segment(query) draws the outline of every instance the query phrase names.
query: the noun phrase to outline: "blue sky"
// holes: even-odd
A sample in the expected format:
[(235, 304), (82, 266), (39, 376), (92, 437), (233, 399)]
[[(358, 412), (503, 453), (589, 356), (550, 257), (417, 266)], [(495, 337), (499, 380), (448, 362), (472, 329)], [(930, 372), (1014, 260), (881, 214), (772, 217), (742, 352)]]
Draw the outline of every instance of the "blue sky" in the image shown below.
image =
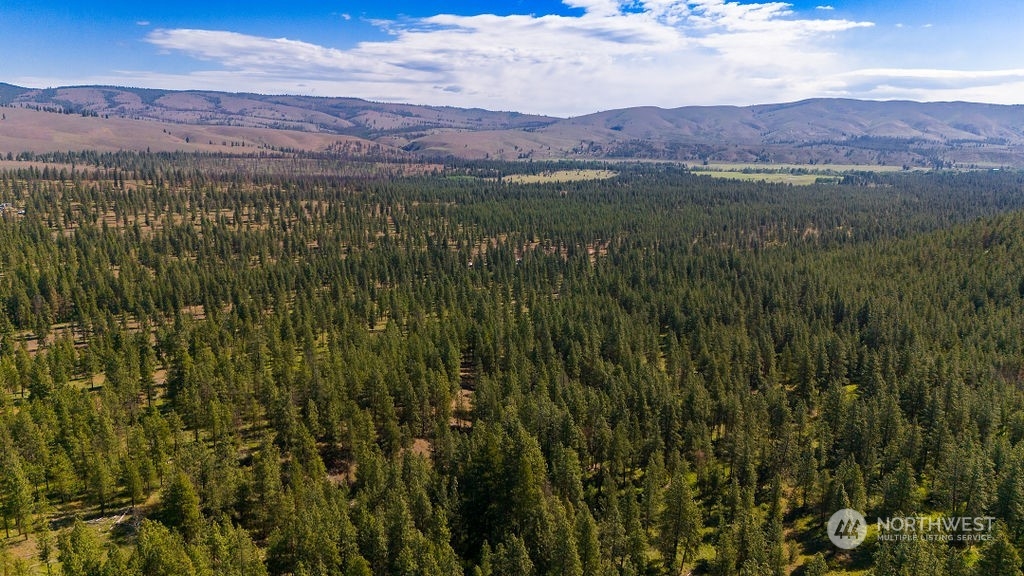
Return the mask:
[(45, 0), (1, 0), (0, 5), (0, 81), (34, 87), (85, 84), (109, 84), (178, 89), (203, 89), (361, 97), (368, 99), (542, 113), (565, 116), (636, 105), (676, 106), (781, 102), (811, 97), (836, 97), (1024, 103), (1024, 2), (1004, 0), (844, 0), (788, 3), (715, 0), (516, 0), (482, 3), (469, 0), (309, 1), (222, 3), (207, 1), (62, 3)]

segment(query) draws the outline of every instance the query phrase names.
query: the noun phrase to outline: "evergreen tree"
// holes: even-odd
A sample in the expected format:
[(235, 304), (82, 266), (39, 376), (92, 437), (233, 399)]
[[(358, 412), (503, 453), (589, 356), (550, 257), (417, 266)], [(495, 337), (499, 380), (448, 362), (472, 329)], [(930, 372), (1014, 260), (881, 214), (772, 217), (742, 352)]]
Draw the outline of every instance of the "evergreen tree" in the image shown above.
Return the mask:
[(101, 576), (102, 560), (102, 551), (94, 532), (81, 520), (76, 519), (69, 531), (62, 533), (58, 539), (59, 559), (64, 576)]
[(574, 527), (581, 565), (583, 574), (601, 574), (601, 551), (597, 525), (587, 506), (583, 506), (577, 513)]
[(492, 561), (492, 576), (534, 576), (536, 573), (535, 569), (523, 540), (513, 535), (505, 542), (499, 544), (494, 553)]
[[(170, 527), (178, 529), (187, 541), (191, 542), (198, 538), (202, 530), (203, 521), (197, 494), (190, 478), (183, 471), (179, 471), (172, 479), (163, 494), (161, 508), (163, 521)], [(154, 532), (156, 537), (162, 538), (162, 533)]]
[(661, 553), (666, 569), (670, 573), (677, 573), (679, 564), (685, 565), (698, 550), (702, 538), (703, 521), (700, 509), (693, 497), (685, 464), (680, 464), (676, 469), (665, 495), (665, 507), (662, 512), (659, 524), (658, 548)]
[(148, 576), (197, 576), (197, 570), (180, 535), (172, 532), (160, 524), (145, 519), (140, 527), (136, 543), (135, 551), (131, 559), (130, 568)]
[(813, 555), (806, 565), (804, 572), (805, 576), (825, 576), (828, 572), (828, 565), (824, 557), (821, 553)]
[(33, 489), (24, 471), (20, 455), (9, 445), (0, 445), (0, 505), (3, 513), (5, 529), (8, 537), (11, 522), (27, 539), (31, 521), (31, 516), (33, 508)]
[(1021, 558), (1016, 548), (1009, 540), (1003, 526), (1000, 524), (997, 528), (992, 540), (987, 543), (982, 549), (975, 568), (976, 574), (987, 576), (1021, 576)]

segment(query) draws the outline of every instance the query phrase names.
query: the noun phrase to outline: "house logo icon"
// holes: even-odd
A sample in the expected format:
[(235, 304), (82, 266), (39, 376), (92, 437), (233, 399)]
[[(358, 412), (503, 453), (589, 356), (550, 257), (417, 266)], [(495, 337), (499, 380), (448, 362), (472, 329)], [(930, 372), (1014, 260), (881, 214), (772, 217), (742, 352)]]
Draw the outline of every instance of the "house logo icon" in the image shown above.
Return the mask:
[(827, 528), (829, 538), (833, 544), (839, 548), (848, 550), (858, 547), (864, 540), (867, 533), (867, 525), (864, 516), (856, 510), (846, 508), (835, 512), (828, 521)]

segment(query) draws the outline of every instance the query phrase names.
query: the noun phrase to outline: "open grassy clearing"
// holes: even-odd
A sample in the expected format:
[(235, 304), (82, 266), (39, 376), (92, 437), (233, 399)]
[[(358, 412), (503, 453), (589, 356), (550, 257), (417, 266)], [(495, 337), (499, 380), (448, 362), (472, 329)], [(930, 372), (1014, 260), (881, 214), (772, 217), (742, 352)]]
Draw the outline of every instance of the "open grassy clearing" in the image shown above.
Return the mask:
[(763, 173), (749, 173), (734, 171), (702, 171), (695, 171), (696, 174), (708, 176), (715, 178), (775, 183), (785, 183), (797, 185), (809, 185), (817, 183), (819, 179), (835, 181), (837, 177), (824, 176), (820, 174)]
[(538, 174), (515, 174), (503, 176), (503, 180), (508, 183), (519, 184), (546, 183), (558, 183), (579, 181), (600, 180), (611, 178), (617, 175), (617, 172), (601, 169), (579, 169), (577, 170), (564, 170), (545, 172)]
[(765, 173), (787, 171), (804, 171), (822, 174), (831, 173), (839, 173), (855, 171), (882, 172), (896, 172), (903, 171), (902, 166), (890, 165), (848, 164), (779, 164), (711, 162), (707, 164), (691, 166), (691, 171), (752, 171)]
[(887, 173), (903, 171), (902, 166), (882, 165), (858, 165), (824, 164), (807, 165), (795, 164), (761, 164), (739, 163), (710, 163), (705, 165), (690, 167), (693, 173), (717, 178), (761, 182), (807, 185), (822, 183), (838, 182), (843, 174), (851, 172), (870, 172)]
[(826, 182), (837, 182), (843, 174), (851, 172), (867, 172), (887, 173), (903, 171), (902, 166), (886, 165), (859, 165), (827, 164), (804, 165), (798, 164), (715, 163), (691, 167), (691, 172), (716, 178), (775, 183), (786, 183), (796, 185), (807, 185)]

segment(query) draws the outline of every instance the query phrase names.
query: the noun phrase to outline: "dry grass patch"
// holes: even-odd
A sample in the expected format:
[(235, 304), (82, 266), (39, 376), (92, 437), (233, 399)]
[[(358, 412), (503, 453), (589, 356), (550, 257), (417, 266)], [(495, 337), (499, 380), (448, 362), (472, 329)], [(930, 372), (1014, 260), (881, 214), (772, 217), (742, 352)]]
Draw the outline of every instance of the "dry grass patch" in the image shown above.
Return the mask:
[(786, 164), (742, 163), (711, 162), (702, 166), (691, 166), (692, 171), (726, 171), (730, 172), (741, 171), (780, 171), (801, 170), (818, 173), (838, 173), (856, 171), (881, 172), (897, 172), (903, 170), (902, 166), (889, 165), (853, 164)]
[(824, 178), (819, 174), (764, 173), (749, 173), (734, 171), (706, 171), (702, 170), (694, 173), (722, 179), (729, 179), (745, 181), (758, 181), (772, 183), (785, 183), (797, 185), (810, 185), (816, 183), (819, 178)]
[(514, 184), (551, 183), (558, 183), (608, 179), (617, 176), (618, 173), (610, 170), (590, 169), (549, 171), (538, 174), (517, 174), (507, 175), (503, 177), (503, 181)]
[(838, 182), (844, 173), (855, 172), (868, 172), (889, 173), (903, 171), (902, 166), (880, 165), (808, 164), (768, 164), (734, 163), (710, 163), (705, 165), (694, 166), (690, 168), (693, 173), (717, 178), (774, 183), (786, 183), (796, 185), (807, 185), (823, 182)]

